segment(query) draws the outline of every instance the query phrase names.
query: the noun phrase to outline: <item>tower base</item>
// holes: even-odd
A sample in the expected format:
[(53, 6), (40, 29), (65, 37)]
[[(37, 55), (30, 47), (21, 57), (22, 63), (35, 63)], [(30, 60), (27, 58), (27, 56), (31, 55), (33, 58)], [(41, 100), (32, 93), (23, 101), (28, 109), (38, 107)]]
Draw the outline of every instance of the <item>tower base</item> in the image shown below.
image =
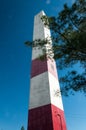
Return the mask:
[(28, 130), (66, 130), (65, 120), (64, 115), (64, 111), (63, 111), (55, 106), (51, 104), (49, 104), (44, 106), (43, 106), (29, 110), (29, 114), (28, 118), (29, 116), (28, 120), (29, 118), (28, 123)]

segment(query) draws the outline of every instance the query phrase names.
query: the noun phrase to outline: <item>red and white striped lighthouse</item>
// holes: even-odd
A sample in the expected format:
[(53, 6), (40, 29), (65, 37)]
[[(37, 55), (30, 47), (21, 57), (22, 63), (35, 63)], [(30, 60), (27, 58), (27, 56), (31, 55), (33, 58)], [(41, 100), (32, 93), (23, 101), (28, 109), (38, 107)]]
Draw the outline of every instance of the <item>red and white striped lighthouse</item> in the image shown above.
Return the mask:
[[(38, 59), (39, 55), (43, 54), (42, 53), (42, 50), (37, 48), (33, 48), (32, 53), (32, 66), (31, 77), (30, 94), (29, 108), (28, 121), (28, 130), (66, 130), (66, 125), (64, 116), (64, 112), (63, 107), (59, 84), (56, 67), (56, 64), (54, 60), (48, 59), (42, 61)], [(50, 30), (44, 26), (44, 25), (41, 19), (42, 16), (45, 15), (43, 11), (40, 12), (40, 13), (35, 16), (34, 23), (34, 29), (33, 40), (39, 39), (43, 39), (42, 40), (48, 37), (50, 37)], [(47, 43), (46, 47), (46, 51), (47, 53), (49, 46), (51, 49), (52, 45), (52, 41), (51, 44), (48, 45)]]

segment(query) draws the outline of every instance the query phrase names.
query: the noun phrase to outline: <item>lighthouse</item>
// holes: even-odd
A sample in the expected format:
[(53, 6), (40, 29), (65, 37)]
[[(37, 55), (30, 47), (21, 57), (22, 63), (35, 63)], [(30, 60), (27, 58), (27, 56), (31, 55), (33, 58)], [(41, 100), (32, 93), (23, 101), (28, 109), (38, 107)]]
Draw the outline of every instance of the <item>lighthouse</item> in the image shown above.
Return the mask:
[[(53, 58), (53, 51), (51, 55), (48, 55), (48, 52), (50, 48), (52, 51), (52, 41), (50, 41), (50, 43), (45, 45), (46, 52), (46, 56), (47, 58), (43, 60), (40, 60), (38, 57), (43, 53), (41, 48), (36, 47), (32, 49), (32, 67), (31, 71), (30, 90), (30, 97), (29, 101), (28, 118), (28, 130), (67, 130), (66, 127), (66, 125), (64, 113), (62, 101), (62, 97), (61, 96), (59, 82), (57, 72), (56, 64)], [(41, 18), (46, 14), (42, 11), (34, 17), (34, 27), (33, 36), (33, 40), (41, 39), (42, 40), (51, 37), (51, 34), (49, 28), (45, 27)]]

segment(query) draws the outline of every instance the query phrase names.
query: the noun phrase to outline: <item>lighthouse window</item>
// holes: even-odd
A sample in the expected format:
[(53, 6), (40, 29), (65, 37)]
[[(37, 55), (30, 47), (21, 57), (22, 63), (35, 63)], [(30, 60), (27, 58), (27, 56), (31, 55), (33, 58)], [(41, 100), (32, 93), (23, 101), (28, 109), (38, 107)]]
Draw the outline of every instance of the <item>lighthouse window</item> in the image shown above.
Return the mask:
[(51, 63), (51, 67), (53, 71), (54, 69), (54, 67)]

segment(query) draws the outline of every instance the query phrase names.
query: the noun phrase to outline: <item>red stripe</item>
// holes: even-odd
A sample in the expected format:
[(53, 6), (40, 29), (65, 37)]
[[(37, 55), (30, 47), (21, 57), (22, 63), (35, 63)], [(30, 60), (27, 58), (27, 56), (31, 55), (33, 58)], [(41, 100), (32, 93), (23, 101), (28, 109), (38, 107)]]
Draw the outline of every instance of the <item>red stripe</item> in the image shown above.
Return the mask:
[(54, 61), (48, 60), (42, 60), (44, 61), (37, 59), (36, 59), (32, 61), (32, 65), (31, 78), (47, 71), (48, 71), (55, 77), (57, 78), (57, 74), (56, 65)]
[(55, 106), (53, 105), (51, 105), (52, 111), (52, 118), (53, 126), (53, 130), (67, 130), (66, 125), (65, 116), (64, 115), (64, 111), (63, 111)]
[(48, 70), (47, 65), (47, 60), (42, 60), (44, 61), (37, 59), (36, 59), (32, 61), (32, 65), (31, 78), (42, 73), (46, 72)]
[(48, 61), (48, 70), (53, 76), (57, 78), (57, 74), (56, 65), (55, 61), (53, 61), (50, 59), (48, 59), (47, 63)]
[(64, 112), (60, 109), (54, 106), (55, 105), (48, 104), (50, 105), (47, 105), (40, 107), (29, 110), (28, 123), (28, 130), (66, 130), (66, 125), (64, 117)]

